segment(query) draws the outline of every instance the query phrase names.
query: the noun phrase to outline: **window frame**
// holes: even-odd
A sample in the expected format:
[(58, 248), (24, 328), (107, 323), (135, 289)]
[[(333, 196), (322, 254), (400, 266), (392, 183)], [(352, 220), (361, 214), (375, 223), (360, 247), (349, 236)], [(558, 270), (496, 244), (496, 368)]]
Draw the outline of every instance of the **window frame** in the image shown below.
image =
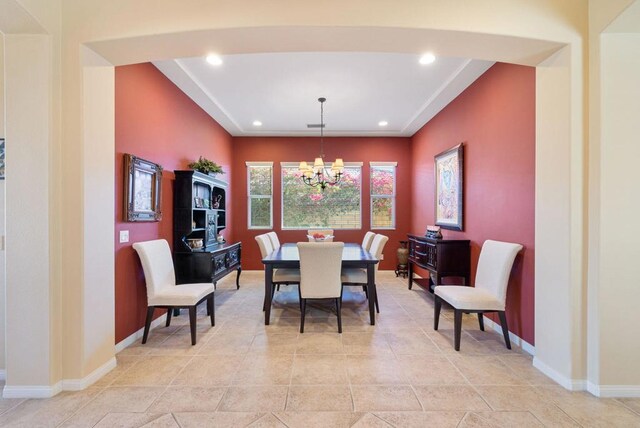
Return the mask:
[[(246, 176), (247, 178), (247, 228), (250, 230), (273, 230), (273, 183), (274, 173), (273, 162), (254, 162), (248, 161), (245, 162), (247, 170)], [(271, 172), (270, 189), (270, 195), (251, 195), (250, 178), (252, 168), (270, 168)], [(270, 217), (269, 226), (252, 226), (251, 221), (251, 216), (252, 200), (255, 199), (270, 199)]]
[[(299, 168), (299, 162), (281, 162), (280, 181), (281, 181), (280, 185), (281, 213), (281, 230), (307, 230), (316, 226), (294, 227), (286, 227), (284, 224), (284, 180), (282, 179), (282, 175), (285, 168)], [(329, 226), (327, 228), (344, 231), (363, 230), (363, 199), (362, 188), (363, 162), (344, 162), (344, 168), (360, 168), (359, 203), (359, 218), (360, 228), (340, 228)], [(311, 161), (307, 161), (307, 164), (313, 165), (313, 160)]]
[[(370, 226), (371, 230), (396, 230), (397, 226), (396, 222), (397, 200), (397, 162), (370, 162), (369, 174), (370, 188)], [(393, 167), (393, 191), (391, 195), (383, 194), (385, 195), (378, 195), (373, 193), (373, 187), (372, 182), (373, 176), (373, 172), (376, 167)], [(392, 205), (392, 225), (385, 227), (375, 227), (373, 223), (374, 219), (373, 213), (374, 199), (391, 199)]]

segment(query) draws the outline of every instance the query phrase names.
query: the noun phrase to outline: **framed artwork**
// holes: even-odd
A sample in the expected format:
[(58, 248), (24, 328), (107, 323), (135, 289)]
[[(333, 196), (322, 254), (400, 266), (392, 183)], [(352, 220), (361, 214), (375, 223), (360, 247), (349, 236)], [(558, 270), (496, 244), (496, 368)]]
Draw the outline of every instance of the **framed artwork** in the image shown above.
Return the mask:
[(0, 138), (0, 179), (5, 179), (5, 140), (4, 138)]
[(130, 154), (124, 154), (124, 171), (125, 175), (124, 180), (124, 218), (130, 222), (155, 221), (161, 220), (162, 216), (160, 204), (161, 202), (162, 166), (158, 164), (145, 160)]
[(435, 156), (435, 213), (436, 225), (446, 229), (463, 231), (463, 143), (460, 144)]

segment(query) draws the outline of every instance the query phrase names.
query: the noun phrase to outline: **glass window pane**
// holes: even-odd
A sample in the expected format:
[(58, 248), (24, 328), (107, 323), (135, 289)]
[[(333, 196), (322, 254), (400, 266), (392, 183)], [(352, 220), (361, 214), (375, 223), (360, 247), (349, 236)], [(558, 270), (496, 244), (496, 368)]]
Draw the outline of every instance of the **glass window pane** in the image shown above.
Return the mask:
[(372, 203), (372, 228), (387, 228), (394, 227), (393, 220), (393, 198), (386, 198), (373, 198)]
[(271, 167), (250, 167), (249, 182), (249, 195), (271, 195), (271, 177), (272, 179)]
[(371, 195), (393, 195), (394, 185), (394, 171), (395, 167), (372, 167), (371, 172)]
[(325, 227), (337, 229), (361, 229), (361, 167), (346, 167), (340, 184), (328, 187), (323, 191), (318, 187), (312, 187), (304, 184), (297, 167), (282, 167), (282, 196), (283, 216), (282, 223), (284, 228), (302, 228)]
[(271, 227), (271, 198), (250, 198), (250, 205), (251, 203), (250, 212), (251, 212), (250, 219), (250, 227)]

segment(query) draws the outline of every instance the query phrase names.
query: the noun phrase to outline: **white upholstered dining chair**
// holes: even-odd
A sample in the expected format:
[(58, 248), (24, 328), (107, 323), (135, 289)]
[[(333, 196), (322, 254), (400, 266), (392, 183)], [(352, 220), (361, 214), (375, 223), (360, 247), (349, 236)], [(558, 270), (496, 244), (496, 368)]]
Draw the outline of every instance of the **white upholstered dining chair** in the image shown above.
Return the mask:
[(516, 255), (524, 247), (519, 244), (488, 240), (482, 246), (476, 272), (475, 287), (461, 286), (437, 285), (434, 290), (435, 297), (434, 314), (434, 330), (438, 330), (439, 317), (443, 300), (449, 303), (454, 309), (454, 347), (457, 352), (460, 348), (460, 343), (462, 319), (463, 312), (472, 313), (477, 313), (480, 329), (484, 332), (483, 314), (489, 312), (497, 312), (499, 316), (506, 347), (511, 350), (511, 347), (505, 312), (506, 292), (511, 271)]
[(143, 269), (146, 283), (148, 307), (142, 343), (146, 343), (155, 308), (167, 309), (166, 327), (170, 325), (173, 309), (188, 308), (189, 314), (192, 346), (196, 344), (196, 306), (203, 301), (207, 300), (207, 309), (210, 315), (211, 325), (215, 326), (214, 305), (214, 288), (213, 283), (197, 283), (176, 285), (175, 273), (170, 249), (165, 239), (134, 243), (133, 248), (138, 253)]
[(374, 232), (368, 231), (364, 236), (362, 243), (362, 247), (367, 251), (369, 251), (371, 247), (371, 245), (376, 234)]
[(341, 274), (342, 258), (344, 243), (340, 242), (329, 243), (299, 242), (297, 245), (299, 253), (301, 280), (299, 289), (300, 293), (301, 315), (300, 333), (304, 332), (306, 305), (307, 299), (334, 299), (336, 307), (338, 324), (338, 332), (342, 334), (341, 311), (341, 299), (342, 293)]
[[(347, 268), (342, 270), (341, 280), (344, 286), (363, 286), (363, 289), (367, 298), (369, 298), (368, 290), (366, 286), (367, 284), (367, 270), (360, 268)], [(389, 238), (387, 236), (379, 234), (375, 234), (369, 251), (376, 259), (380, 260), (385, 246)], [(376, 293), (374, 301), (378, 314), (379, 312), (379, 307), (377, 293)], [(379, 262), (375, 266), (375, 276), (377, 279), (378, 268), (379, 270)]]
[[(300, 284), (300, 269), (287, 269), (279, 268), (273, 270), (272, 282), (274, 287), (272, 289), (272, 299), (277, 287), (281, 285)], [(255, 237), (259, 247), (263, 259), (274, 251), (274, 249), (271, 238), (266, 233)], [(263, 304), (263, 310), (266, 310), (266, 295)]]
[(270, 232), (268, 232), (267, 235), (268, 236), (273, 248), (273, 250), (279, 249), (281, 245), (278, 237), (276, 233), (277, 232), (272, 231)]

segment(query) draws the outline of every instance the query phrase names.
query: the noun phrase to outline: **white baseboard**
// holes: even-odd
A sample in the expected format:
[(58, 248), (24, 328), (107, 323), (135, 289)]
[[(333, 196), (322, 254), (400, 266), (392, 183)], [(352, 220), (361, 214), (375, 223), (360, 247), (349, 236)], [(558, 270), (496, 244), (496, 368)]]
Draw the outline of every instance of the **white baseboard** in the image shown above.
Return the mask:
[(88, 387), (97, 381), (112, 370), (117, 366), (117, 361), (115, 356), (93, 371), (88, 375), (83, 378), (79, 379), (66, 379), (62, 381), (62, 390), (67, 391), (77, 391), (82, 390)]
[[(535, 347), (511, 332), (509, 332), (509, 336), (512, 343), (520, 347), (524, 351), (530, 355), (535, 356)], [(501, 325), (495, 322), (488, 317), (484, 316), (484, 324), (493, 330), (501, 334), (502, 336), (502, 330)]]
[[(143, 337), (144, 327), (143, 327), (115, 345), (115, 350), (116, 354), (129, 346), (134, 343), (139, 339)], [(157, 327), (161, 325), (166, 323), (166, 314), (164, 314), (158, 318), (151, 323), (150, 330), (152, 330)]]
[(534, 357), (533, 362), (533, 366), (535, 367), (553, 380), (566, 389), (572, 391), (581, 391), (586, 390), (587, 385), (585, 380), (581, 379), (571, 379), (561, 374), (544, 363), (537, 357)]
[(587, 391), (598, 397), (605, 398), (636, 398), (640, 397), (640, 385), (598, 385), (591, 382), (587, 382)]
[(15, 386), (5, 385), (2, 396), (5, 398), (50, 398), (62, 391), (62, 381), (61, 381), (51, 386)]
[(85, 377), (80, 379), (64, 379), (51, 386), (21, 386), (5, 385), (2, 394), (2, 398), (50, 398), (62, 391), (78, 391), (87, 388), (109, 372), (116, 367), (117, 363), (116, 358), (112, 358)]

